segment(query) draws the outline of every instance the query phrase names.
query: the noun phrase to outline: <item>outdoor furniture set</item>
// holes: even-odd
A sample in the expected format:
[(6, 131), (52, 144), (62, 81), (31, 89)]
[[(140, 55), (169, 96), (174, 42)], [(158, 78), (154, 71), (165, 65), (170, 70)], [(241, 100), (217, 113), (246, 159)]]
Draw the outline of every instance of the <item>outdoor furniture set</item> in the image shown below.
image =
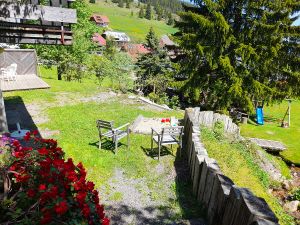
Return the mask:
[(17, 64), (14, 63), (10, 65), (5, 68), (1, 68), (0, 71), (1, 72), (0, 75), (0, 80), (7, 81), (14, 81), (16, 80)]
[[(162, 146), (171, 145), (172, 150), (172, 145), (176, 144), (179, 145), (181, 155), (182, 142), (183, 130), (183, 126), (177, 126), (178, 121), (173, 117), (170, 119), (162, 119), (162, 123), (164, 124), (161, 129), (151, 128), (151, 151), (153, 151), (153, 143), (155, 142), (158, 147), (158, 161), (160, 158)], [(129, 148), (130, 142), (129, 135), (130, 131), (129, 126), (129, 122), (119, 127), (114, 128), (114, 121), (97, 120), (96, 122), (99, 133), (99, 150), (102, 146), (102, 141), (105, 139), (110, 139), (114, 143), (114, 147), (115, 153), (117, 153), (118, 143), (122, 138), (127, 137), (127, 148)]]

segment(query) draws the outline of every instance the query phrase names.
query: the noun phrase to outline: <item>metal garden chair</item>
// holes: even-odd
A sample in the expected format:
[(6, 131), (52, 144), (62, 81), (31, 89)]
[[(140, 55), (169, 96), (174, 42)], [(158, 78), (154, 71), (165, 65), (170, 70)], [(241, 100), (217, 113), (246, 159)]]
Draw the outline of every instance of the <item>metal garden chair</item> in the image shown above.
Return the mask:
[(99, 134), (99, 149), (101, 149), (101, 144), (103, 139), (106, 138), (111, 139), (112, 141), (115, 145), (115, 153), (117, 153), (118, 144), (119, 140), (127, 136), (127, 147), (128, 149), (130, 144), (129, 135), (129, 123), (127, 123), (119, 127), (115, 128), (113, 127), (114, 125), (114, 121), (110, 121), (98, 120), (96, 121)]
[(153, 149), (153, 141), (157, 143), (158, 147), (158, 161), (160, 158), (161, 148), (162, 146), (171, 145), (171, 149), (173, 144), (178, 144), (180, 148), (180, 153), (181, 155), (182, 142), (183, 130), (183, 126), (177, 126), (173, 127), (168, 127), (162, 128), (161, 132), (156, 131), (154, 128), (150, 128), (152, 129), (151, 136), (151, 152)]

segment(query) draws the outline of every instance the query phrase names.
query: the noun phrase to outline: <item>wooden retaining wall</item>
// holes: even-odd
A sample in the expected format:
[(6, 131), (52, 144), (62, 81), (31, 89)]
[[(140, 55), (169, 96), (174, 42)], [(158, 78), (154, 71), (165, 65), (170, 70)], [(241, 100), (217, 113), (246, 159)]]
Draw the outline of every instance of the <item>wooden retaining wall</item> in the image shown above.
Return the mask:
[(184, 125), (184, 136), (183, 141), (189, 166), (190, 174), (192, 181), (192, 191), (194, 195), (207, 211), (207, 219), (208, 225), (278, 225), (278, 220), (264, 199), (256, 197), (249, 189), (237, 187), (231, 179), (222, 174), (217, 162), (213, 159), (209, 157), (207, 152), (200, 140), (200, 126), (203, 122), (202, 118), (206, 118), (207, 113), (201, 113), (199, 108), (192, 109), (190, 108), (185, 110)]
[(239, 127), (235, 124), (229, 116), (217, 113), (215, 113), (212, 111), (200, 111), (200, 109), (199, 108), (195, 108), (195, 121), (201, 125), (203, 125), (209, 127), (213, 127), (214, 125), (217, 121), (221, 121), (224, 125), (224, 131), (228, 133), (237, 134), (235, 135), (240, 135), (240, 131)]

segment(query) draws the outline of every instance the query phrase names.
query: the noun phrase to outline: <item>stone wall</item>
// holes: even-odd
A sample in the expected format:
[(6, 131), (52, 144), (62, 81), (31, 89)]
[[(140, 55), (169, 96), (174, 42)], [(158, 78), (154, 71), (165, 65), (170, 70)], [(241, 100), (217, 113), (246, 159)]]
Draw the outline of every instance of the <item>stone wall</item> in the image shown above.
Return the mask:
[[(207, 221), (209, 225), (274, 225), (278, 224), (278, 220), (264, 199), (256, 197), (249, 189), (237, 187), (230, 178), (223, 175), (216, 161), (208, 156), (207, 152), (200, 140), (200, 124), (212, 124), (220, 118), (226, 118), (217, 116), (213, 113), (209, 112), (205, 112), (201, 114), (199, 108), (192, 109), (186, 109), (184, 121), (184, 138), (183, 140), (185, 153), (186, 153), (189, 166), (192, 183), (192, 191), (195, 197), (198, 201), (207, 211)], [(226, 119), (229, 125), (231, 121)]]

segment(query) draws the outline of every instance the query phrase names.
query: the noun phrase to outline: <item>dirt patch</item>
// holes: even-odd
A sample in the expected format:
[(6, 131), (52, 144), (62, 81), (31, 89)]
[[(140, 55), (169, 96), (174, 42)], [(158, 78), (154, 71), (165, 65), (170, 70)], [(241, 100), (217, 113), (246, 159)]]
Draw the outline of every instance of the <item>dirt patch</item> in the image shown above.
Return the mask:
[[(175, 225), (179, 224), (186, 225), (190, 224), (201, 225), (205, 225), (204, 221), (198, 218), (201, 215), (190, 202), (188, 191), (180, 187), (185, 186), (188, 179), (188, 170), (185, 164), (181, 161), (171, 164), (169, 156), (164, 156), (159, 164), (150, 168), (147, 177), (137, 178), (128, 177), (128, 174), (122, 169), (116, 168), (113, 175), (105, 185), (101, 188), (100, 193), (102, 193), (102, 201), (105, 206), (106, 213), (111, 219), (111, 224), (114, 225), (120, 224), (125, 225), (140, 225), (144, 224), (151, 225), (166, 224)], [(182, 215), (184, 210), (196, 210), (196, 217), (194, 217), (190, 220), (183, 220)]]

